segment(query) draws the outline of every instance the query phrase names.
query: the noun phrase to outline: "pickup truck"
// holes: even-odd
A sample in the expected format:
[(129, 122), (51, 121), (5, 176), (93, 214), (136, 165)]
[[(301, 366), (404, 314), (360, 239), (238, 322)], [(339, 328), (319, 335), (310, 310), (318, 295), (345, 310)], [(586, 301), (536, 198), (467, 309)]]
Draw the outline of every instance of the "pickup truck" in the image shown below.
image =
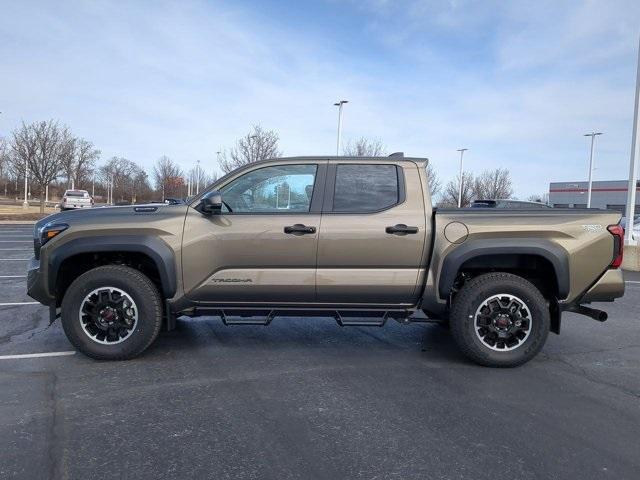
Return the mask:
[(220, 316), (225, 324), (268, 324), (276, 316), (333, 316), (341, 326), (382, 326), (388, 319), (406, 323), (422, 321), (441, 322), (447, 327), (464, 355), (483, 366), (512, 367), (532, 359), (541, 349), (549, 332), (559, 333), (562, 311), (572, 311), (604, 322), (607, 313), (585, 306), (591, 302), (609, 302), (625, 293), (621, 270), (623, 233), (618, 212), (590, 209), (434, 209), (426, 171), (427, 160), (395, 154), (382, 158), (306, 157), (271, 159), (246, 165), (219, 179), (203, 193), (183, 204), (125, 206), (56, 213), (36, 223), (34, 234), (34, 255), (28, 268), (28, 295), (49, 307), (52, 322), (60, 315), (64, 330), (74, 347), (95, 359), (128, 359), (150, 347), (162, 328), (173, 329), (179, 316)]

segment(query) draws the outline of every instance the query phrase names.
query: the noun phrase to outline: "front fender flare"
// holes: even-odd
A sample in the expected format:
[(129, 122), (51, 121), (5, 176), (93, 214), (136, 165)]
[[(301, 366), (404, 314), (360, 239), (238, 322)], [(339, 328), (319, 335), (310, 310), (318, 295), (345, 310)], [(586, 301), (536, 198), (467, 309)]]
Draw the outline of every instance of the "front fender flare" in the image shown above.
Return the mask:
[(85, 253), (122, 252), (129, 252), (145, 254), (153, 261), (159, 273), (162, 286), (162, 293), (165, 298), (170, 298), (175, 295), (177, 288), (175, 253), (164, 241), (157, 237), (149, 235), (107, 235), (109, 236), (83, 237), (72, 240), (54, 249), (48, 257), (48, 269), (47, 276), (49, 292), (54, 292), (59, 268), (65, 260), (75, 255)]

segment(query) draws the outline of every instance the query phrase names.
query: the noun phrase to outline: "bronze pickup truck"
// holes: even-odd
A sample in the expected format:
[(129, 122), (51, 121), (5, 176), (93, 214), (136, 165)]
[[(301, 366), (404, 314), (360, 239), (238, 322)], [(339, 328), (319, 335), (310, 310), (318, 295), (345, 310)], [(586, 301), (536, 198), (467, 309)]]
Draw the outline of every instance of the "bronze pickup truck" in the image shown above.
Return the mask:
[(503, 367), (526, 363), (540, 351), (550, 331), (559, 333), (562, 311), (573, 311), (604, 322), (607, 313), (584, 306), (592, 302), (609, 302), (625, 293), (621, 270), (623, 233), (617, 212), (589, 209), (437, 209), (432, 206), (426, 170), (427, 160), (395, 154), (384, 158), (309, 157), (273, 159), (247, 165), (221, 178), (200, 195), (183, 204), (126, 206), (57, 213), (38, 222), (34, 232), (34, 255), (28, 269), (28, 294), (50, 308), (52, 320), (61, 315), (63, 327), (74, 347), (97, 359), (126, 359), (140, 354), (154, 341), (162, 327), (172, 329), (178, 316), (219, 315), (226, 324), (269, 324), (274, 316), (333, 316), (340, 325), (382, 326), (389, 318), (406, 324), (416, 321), (437, 321), (447, 325), (464, 355), (481, 365)]

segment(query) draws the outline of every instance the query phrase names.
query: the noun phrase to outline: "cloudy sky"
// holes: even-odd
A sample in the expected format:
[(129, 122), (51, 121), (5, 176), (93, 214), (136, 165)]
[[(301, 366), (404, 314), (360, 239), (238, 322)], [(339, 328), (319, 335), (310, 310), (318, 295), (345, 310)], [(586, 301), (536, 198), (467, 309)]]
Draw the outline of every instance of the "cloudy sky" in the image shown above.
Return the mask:
[(547, 190), (549, 181), (579, 180), (587, 177), (588, 141), (583, 134), (594, 129), (605, 133), (597, 142), (595, 179), (617, 179), (626, 177), (630, 152), (637, 46), (640, 33), (640, 3), (636, 0), (565, 1), (492, 1), (486, 0), (254, 1), (115, 2), (108, 1), (62, 2), (3, 1), (0, 21), (0, 135), (7, 135), (21, 120), (58, 119), (102, 149), (104, 159), (118, 154), (149, 167), (164, 153), (189, 168), (199, 159), (211, 170), (215, 169), (215, 152), (230, 145), (254, 123), (279, 132), (285, 155), (334, 154), (337, 118), (333, 101), (345, 97), (344, 139), (362, 136), (382, 138), (389, 152), (402, 151), (411, 156), (428, 156), (445, 182), (457, 174), (457, 148), (467, 147), (466, 167), (476, 173), (486, 168), (509, 167), (519, 198)]

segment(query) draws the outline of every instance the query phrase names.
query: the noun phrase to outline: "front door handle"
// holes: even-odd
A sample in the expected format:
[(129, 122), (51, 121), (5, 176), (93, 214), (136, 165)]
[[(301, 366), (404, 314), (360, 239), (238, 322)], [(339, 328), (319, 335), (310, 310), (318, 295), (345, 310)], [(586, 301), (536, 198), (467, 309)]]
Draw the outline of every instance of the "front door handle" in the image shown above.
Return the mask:
[(316, 227), (310, 226), (306, 226), (302, 224), (295, 224), (291, 226), (284, 226), (284, 234), (302, 235), (307, 234), (312, 234), (316, 233)]
[(415, 234), (419, 232), (419, 228), (414, 226), (408, 226), (404, 224), (398, 224), (386, 227), (385, 231), (389, 234), (403, 235), (410, 234)]

